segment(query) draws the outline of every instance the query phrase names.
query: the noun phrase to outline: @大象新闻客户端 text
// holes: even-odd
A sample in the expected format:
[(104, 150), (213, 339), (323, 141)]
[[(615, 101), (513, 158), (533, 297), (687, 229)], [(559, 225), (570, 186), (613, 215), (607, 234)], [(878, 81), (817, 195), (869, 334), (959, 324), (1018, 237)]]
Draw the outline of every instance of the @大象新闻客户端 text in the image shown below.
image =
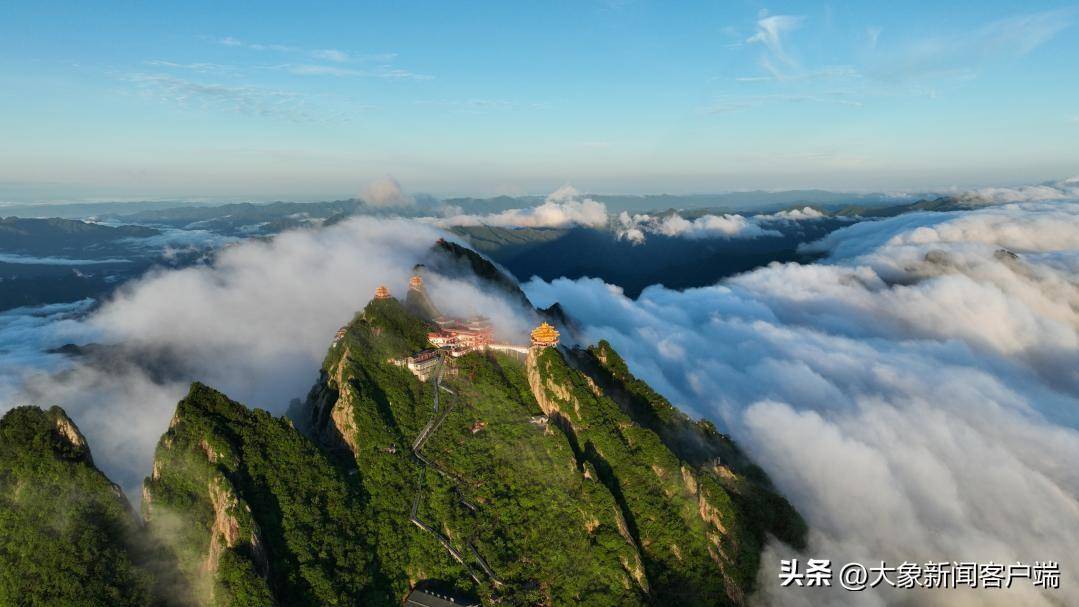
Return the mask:
[(942, 589), (968, 588), (999, 589), (1011, 588), (1022, 579), (1037, 589), (1058, 589), (1060, 585), (1060, 566), (1056, 561), (1019, 562), (1007, 564), (990, 561), (982, 563), (970, 561), (931, 561), (920, 563), (905, 561), (897, 565), (890, 565), (884, 561), (869, 565), (856, 562), (849, 562), (836, 569), (830, 559), (810, 559), (803, 561), (796, 559), (784, 559), (780, 561), (779, 581), (782, 587), (829, 587), (837, 585), (849, 591), (861, 591), (878, 587)]

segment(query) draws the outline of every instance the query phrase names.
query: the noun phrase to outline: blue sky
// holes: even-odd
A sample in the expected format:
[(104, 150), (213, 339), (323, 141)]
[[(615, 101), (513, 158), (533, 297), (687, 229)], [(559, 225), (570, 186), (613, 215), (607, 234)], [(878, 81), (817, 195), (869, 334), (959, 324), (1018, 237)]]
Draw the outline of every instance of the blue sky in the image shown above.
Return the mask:
[(596, 2), (465, 3), (419, 2), (315, 4), (121, 3), (7, 2), (0, 23), (0, 201), (184, 198), (323, 199), (355, 196), (369, 181), (391, 174), (410, 191), (443, 194), (545, 193), (565, 183), (598, 192), (713, 192), (747, 188), (913, 189), (1036, 182), (1079, 175), (1079, 5), (1063, 3), (973, 2), (784, 4), (748, 2), (665, 3), (624, 1)]

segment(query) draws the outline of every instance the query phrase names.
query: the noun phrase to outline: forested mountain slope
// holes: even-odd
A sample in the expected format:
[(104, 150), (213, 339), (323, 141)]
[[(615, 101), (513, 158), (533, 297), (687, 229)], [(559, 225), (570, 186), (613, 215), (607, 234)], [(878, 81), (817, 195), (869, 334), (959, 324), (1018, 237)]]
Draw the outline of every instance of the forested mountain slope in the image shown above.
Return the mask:
[[(14, 409), (0, 423), (0, 565), (0, 598), (21, 597), (1, 604), (64, 605), (72, 595), (100, 605), (399, 605), (415, 588), (426, 588), (491, 605), (742, 605), (752, 590), (763, 545), (769, 533), (796, 547), (804, 544), (805, 524), (756, 466), (709, 423), (691, 420), (637, 378), (606, 341), (586, 349), (528, 344), (528, 337), (467, 351), (432, 350), (427, 335), (438, 326), (418, 308), (388, 297), (373, 299), (335, 336), (307, 399), (283, 418), (238, 403), (200, 382), (192, 385), (160, 440), (142, 495), (142, 521), (131, 512), (121, 492), (94, 467), (84, 440), (61, 410)], [(422, 263), (431, 271), (474, 279), (518, 302), (528, 303), (513, 281), (487, 260), (460, 246), (440, 241)]]

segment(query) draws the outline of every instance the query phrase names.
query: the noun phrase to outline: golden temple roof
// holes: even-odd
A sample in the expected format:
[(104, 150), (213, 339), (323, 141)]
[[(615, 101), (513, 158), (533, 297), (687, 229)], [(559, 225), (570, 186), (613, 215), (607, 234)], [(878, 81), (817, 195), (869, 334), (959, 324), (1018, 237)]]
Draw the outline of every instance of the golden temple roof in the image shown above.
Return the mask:
[(421, 276), (417, 275), (413, 275), (410, 279), (409, 284), (410, 288), (417, 289), (423, 287), (423, 281)]
[(555, 345), (558, 343), (559, 333), (555, 328), (546, 322), (542, 322), (537, 328), (531, 331), (531, 338), (533, 345)]
[(381, 285), (376, 288), (375, 293), (375, 299), (386, 299), (390, 298), (390, 293), (387, 287), (383, 285)]

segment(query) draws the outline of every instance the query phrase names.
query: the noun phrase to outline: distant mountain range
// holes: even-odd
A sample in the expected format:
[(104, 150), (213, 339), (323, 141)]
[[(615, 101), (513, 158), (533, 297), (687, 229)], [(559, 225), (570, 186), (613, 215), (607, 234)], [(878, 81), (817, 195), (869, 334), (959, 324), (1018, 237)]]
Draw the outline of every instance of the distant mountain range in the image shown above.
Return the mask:
[(125, 249), (116, 242), (126, 238), (143, 238), (159, 234), (158, 230), (143, 226), (127, 225), (114, 227), (80, 221), (55, 218), (45, 219), (32, 219), (13, 217), (0, 217), (0, 252), (13, 254), (65, 256), (91, 258), (121, 254)]
[[(316, 203), (279, 202), (267, 204), (240, 203), (218, 206), (202, 205), (146, 209), (132, 213), (104, 217), (107, 224), (68, 219), (0, 218), (0, 309), (98, 297), (157, 263), (176, 267), (207, 260), (219, 240), (267, 237), (285, 230), (305, 226), (331, 225), (357, 214), (401, 215), (401, 209), (373, 209), (357, 199)], [(846, 223), (841, 218), (875, 218), (916, 211), (944, 211), (970, 207), (971, 202), (948, 197), (890, 204), (870, 196), (856, 204), (808, 204), (831, 217), (776, 226), (783, 235), (733, 240), (718, 238), (691, 240), (654, 235), (640, 247), (619, 239), (614, 231), (588, 228), (503, 228), (484, 226), (453, 228), (475, 247), (509, 269), (518, 279), (593, 276), (624, 287), (632, 297), (652, 283), (681, 288), (711, 284), (724, 277), (776, 261), (798, 261), (806, 258), (797, 252), (798, 244), (819, 238)], [(679, 214), (688, 219), (726, 210), (713, 207), (692, 207), (699, 204), (716, 204), (734, 195), (598, 197), (626, 209), (682, 205)], [(541, 201), (537, 198), (500, 197), (491, 199), (453, 199), (446, 202), (467, 213), (487, 214)], [(844, 195), (815, 191), (778, 193), (750, 192), (740, 199), (779, 205), (777, 201), (798, 198), (838, 199)], [(429, 214), (443, 203), (422, 197), (406, 216)], [(175, 246), (169, 238), (154, 244), (166, 232), (177, 237)], [(800, 203), (777, 206), (774, 210), (805, 207)], [(652, 214), (674, 213), (671, 207)]]
[[(354, 199), (320, 202), (252, 202), (223, 204), (207, 202), (162, 201), (0, 205), (0, 215), (33, 218), (126, 218), (132, 221), (196, 221), (219, 218), (228, 214), (237, 214), (258, 221), (278, 219), (297, 212), (323, 217), (362, 206), (362, 201)], [(876, 206), (901, 203), (917, 195), (904, 196), (879, 193), (853, 193), (818, 190), (765, 191), (755, 190), (712, 194), (675, 195), (671, 194), (637, 195), (589, 194), (585, 196), (606, 204), (610, 212), (641, 212), (668, 209), (719, 209), (749, 211), (773, 210), (792, 205), (821, 205), (827, 207), (850, 205)], [(525, 208), (543, 202), (544, 196), (498, 196), (489, 198), (455, 197), (440, 199), (427, 195), (415, 195), (416, 206), (422, 210), (444, 205), (459, 208), (465, 213), (474, 214), (496, 213), (511, 209)], [(262, 207), (260, 212), (251, 207)]]
[(74, 301), (106, 292), (122, 281), (138, 275), (152, 263), (147, 251), (135, 245), (136, 241), (161, 234), (157, 229), (140, 226), (122, 226), (114, 227), (66, 219), (32, 219), (8, 217), (0, 219), (0, 310), (26, 305)]
[[(834, 230), (851, 224), (852, 220), (873, 219), (920, 211), (942, 212), (970, 208), (970, 202), (944, 197), (883, 206), (847, 205), (836, 207), (809, 205), (826, 216), (809, 221), (776, 222), (768, 225), (769, 230), (780, 233), (747, 238), (714, 237), (693, 239), (651, 233), (643, 244), (620, 238), (615, 230), (577, 227), (559, 228), (509, 228), (490, 226), (469, 226), (452, 228), (475, 248), (505, 267), (520, 281), (527, 281), (534, 276), (544, 279), (594, 277), (622, 287), (628, 296), (637, 297), (646, 286), (661, 284), (669, 288), (680, 289), (711, 285), (726, 277), (774, 262), (811, 261), (816, 255), (799, 252), (799, 245), (819, 239)], [(693, 219), (722, 210), (701, 208), (677, 212), (682, 218)], [(805, 205), (790, 205), (775, 210), (798, 209)], [(657, 214), (675, 214), (673, 208)]]

